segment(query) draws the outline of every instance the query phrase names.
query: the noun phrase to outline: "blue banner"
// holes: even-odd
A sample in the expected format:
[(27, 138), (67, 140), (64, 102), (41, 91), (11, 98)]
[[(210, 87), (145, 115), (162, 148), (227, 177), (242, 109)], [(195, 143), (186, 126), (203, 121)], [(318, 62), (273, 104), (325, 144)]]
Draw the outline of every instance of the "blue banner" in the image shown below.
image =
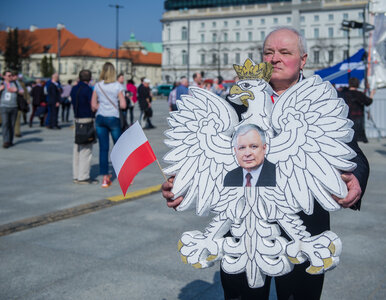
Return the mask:
[(315, 74), (320, 76), (324, 81), (329, 81), (333, 84), (348, 85), (348, 79), (351, 77), (357, 77), (360, 81), (364, 78), (365, 72), (365, 64), (363, 60), (367, 60), (366, 54), (363, 48), (356, 53), (348, 59), (345, 60), (331, 67), (321, 70), (315, 71)]

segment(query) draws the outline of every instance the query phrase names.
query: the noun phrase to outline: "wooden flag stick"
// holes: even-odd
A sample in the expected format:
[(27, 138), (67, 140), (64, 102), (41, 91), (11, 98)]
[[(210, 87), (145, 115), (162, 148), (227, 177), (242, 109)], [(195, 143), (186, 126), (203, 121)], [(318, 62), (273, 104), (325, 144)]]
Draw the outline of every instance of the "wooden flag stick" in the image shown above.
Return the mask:
[(158, 159), (156, 160), (159, 167), (166, 182), (167, 181), (169, 180), (167, 178), (163, 171)]

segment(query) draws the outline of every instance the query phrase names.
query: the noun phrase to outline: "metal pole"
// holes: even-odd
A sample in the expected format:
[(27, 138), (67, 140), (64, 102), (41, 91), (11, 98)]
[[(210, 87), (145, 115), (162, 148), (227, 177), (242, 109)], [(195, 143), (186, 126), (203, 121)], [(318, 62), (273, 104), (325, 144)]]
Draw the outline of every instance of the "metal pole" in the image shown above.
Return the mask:
[(347, 35), (348, 39), (348, 58), (347, 56), (348, 62), (348, 80), (349, 80), (351, 76), (350, 72), (351, 74), (350, 63), (350, 29), (348, 29), (348, 37)]
[(190, 20), (188, 20), (188, 24), (187, 41), (187, 49), (188, 47), (187, 52), (187, 73), (188, 83), (190, 80), (190, 75), (189, 77), (190, 69)]
[(124, 7), (117, 4), (114, 5), (110, 4), (109, 7), (115, 7), (116, 9), (116, 71), (118, 74), (118, 57), (119, 39), (119, 9)]
[(61, 38), (61, 29), (58, 29), (58, 76), (60, 77), (61, 70), (60, 59), (61, 54), (60, 51), (60, 46), (61, 42), (60, 44)]

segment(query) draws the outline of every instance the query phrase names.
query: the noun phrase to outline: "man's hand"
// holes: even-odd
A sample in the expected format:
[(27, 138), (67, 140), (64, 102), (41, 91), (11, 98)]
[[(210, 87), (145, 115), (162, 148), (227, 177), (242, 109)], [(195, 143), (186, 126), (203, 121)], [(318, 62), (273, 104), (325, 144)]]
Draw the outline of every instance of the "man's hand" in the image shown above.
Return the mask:
[(167, 205), (168, 207), (176, 209), (183, 199), (183, 197), (181, 196), (173, 200), (174, 195), (171, 191), (172, 187), (173, 189), (174, 176), (172, 176), (167, 181), (162, 184), (162, 193), (163, 197), (167, 200)]
[(348, 208), (354, 205), (360, 199), (362, 192), (359, 182), (355, 176), (351, 173), (345, 173), (341, 175), (341, 177), (346, 184), (347, 185), (348, 193), (346, 197), (344, 198), (339, 198), (334, 195), (333, 196), (334, 200), (338, 202), (342, 207), (347, 208)]

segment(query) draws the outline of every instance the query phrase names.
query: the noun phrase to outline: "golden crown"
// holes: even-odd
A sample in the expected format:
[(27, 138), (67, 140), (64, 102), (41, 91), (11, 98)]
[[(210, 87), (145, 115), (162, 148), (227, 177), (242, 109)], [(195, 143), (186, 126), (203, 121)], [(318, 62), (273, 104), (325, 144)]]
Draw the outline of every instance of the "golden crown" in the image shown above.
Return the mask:
[(238, 65), (234, 64), (233, 66), (240, 80), (251, 79), (262, 79), (269, 83), (272, 74), (273, 68), (271, 64), (266, 62), (258, 64), (256, 64), (249, 58), (245, 60), (244, 65)]

